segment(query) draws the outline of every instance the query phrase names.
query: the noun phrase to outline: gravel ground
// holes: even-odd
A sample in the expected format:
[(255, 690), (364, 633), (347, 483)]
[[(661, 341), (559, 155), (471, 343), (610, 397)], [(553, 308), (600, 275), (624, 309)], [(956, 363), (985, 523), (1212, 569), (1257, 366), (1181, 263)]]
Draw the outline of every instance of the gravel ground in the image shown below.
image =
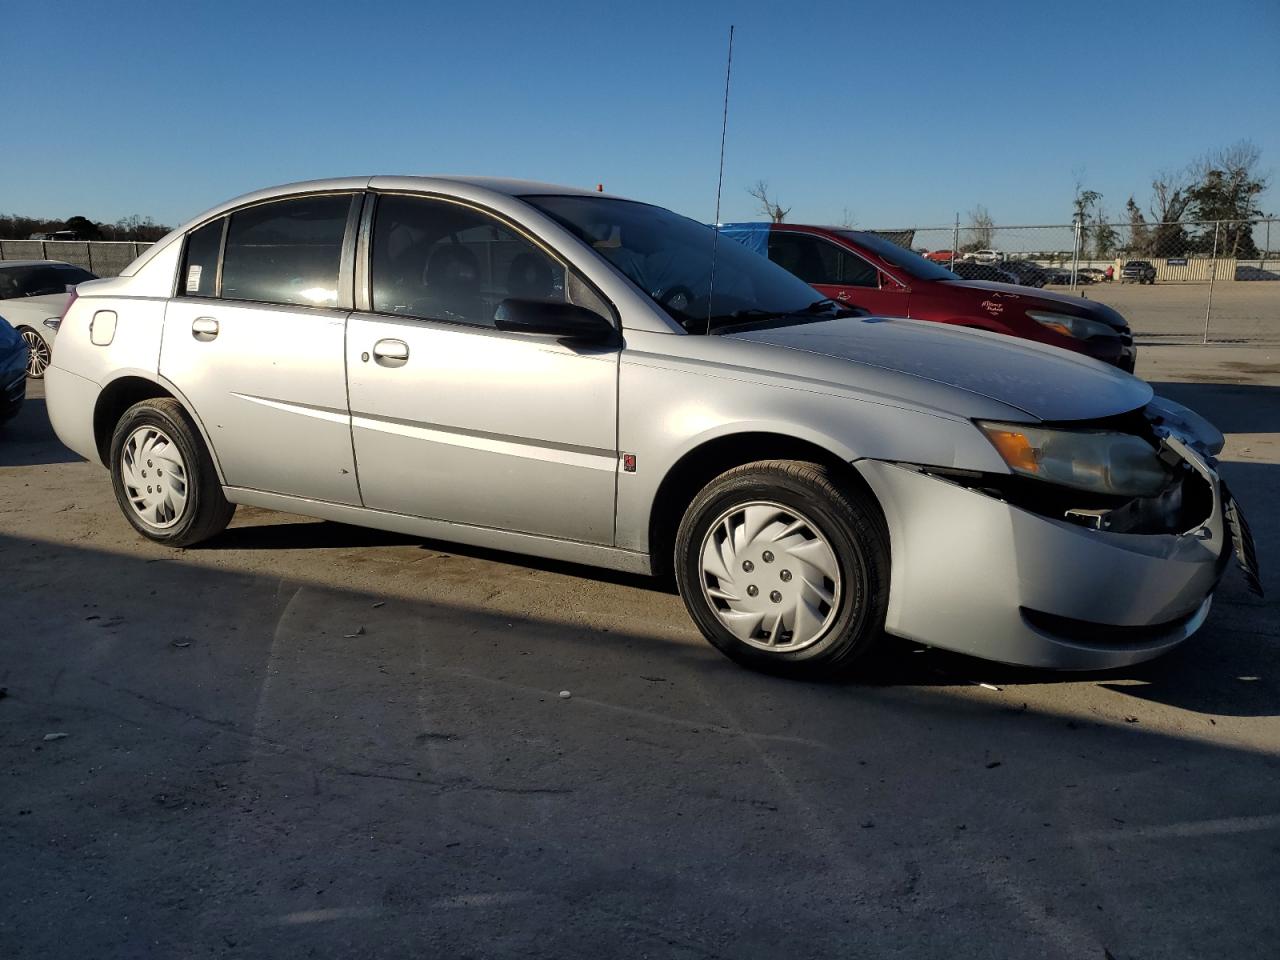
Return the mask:
[[(1201, 635), (1162, 661), (1107, 674), (1062, 676), (1013, 670), (934, 651), (902, 651), (860, 683), (805, 684), (752, 675), (721, 658), (694, 633), (678, 600), (663, 584), (242, 508), (232, 528), (204, 549), (173, 553), (138, 539), (119, 515), (104, 471), (69, 454), (52, 437), (39, 393), (0, 439), (0, 688), (0, 958), (71, 957), (896, 957), (1185, 958), (1262, 956), (1280, 935), (1274, 894), (1280, 881), (1280, 621), (1275, 600), (1253, 599), (1233, 570)], [(1224, 471), (1251, 516), (1273, 599), (1280, 569), (1280, 350), (1144, 344), (1139, 372), (1217, 421), (1230, 434)]]

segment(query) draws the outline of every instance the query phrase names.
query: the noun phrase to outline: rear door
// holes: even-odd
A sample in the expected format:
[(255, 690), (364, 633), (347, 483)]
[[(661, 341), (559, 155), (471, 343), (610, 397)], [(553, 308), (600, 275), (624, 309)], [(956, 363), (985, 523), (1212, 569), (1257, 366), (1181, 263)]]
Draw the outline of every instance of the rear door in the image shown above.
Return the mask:
[(615, 346), (587, 346), (495, 329), (494, 308), (507, 297), (580, 303), (606, 315), (610, 309), (560, 258), (517, 227), (475, 206), (447, 199), (391, 194), (379, 196), (362, 231), (362, 251), (368, 250), (368, 278), (359, 297), (368, 309), (353, 316), (348, 326), (347, 362), (354, 445), (365, 506), (408, 515), (598, 544), (612, 544), (617, 464), (616, 403), (619, 349)]
[(769, 258), (813, 286), (823, 295), (846, 305), (860, 307), (874, 314), (893, 316), (907, 316), (908, 292), (867, 260), (845, 247), (825, 238), (811, 234), (774, 229), (769, 234)]
[(182, 393), (203, 423), (227, 485), (346, 504), (359, 504), (347, 406), (345, 369), (345, 324), (350, 313), (351, 269), (360, 195), (348, 192), (284, 198), (244, 208), (193, 231), (187, 239), (175, 297), (167, 304), (159, 373)]

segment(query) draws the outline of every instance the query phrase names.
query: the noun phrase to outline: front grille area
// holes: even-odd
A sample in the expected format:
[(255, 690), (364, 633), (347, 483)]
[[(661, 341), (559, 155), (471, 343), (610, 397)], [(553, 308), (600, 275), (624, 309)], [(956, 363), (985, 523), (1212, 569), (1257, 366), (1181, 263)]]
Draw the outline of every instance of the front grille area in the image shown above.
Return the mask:
[(1120, 626), (1064, 617), (1020, 606), (1019, 612), (1026, 623), (1036, 629), (1068, 641), (1091, 645), (1139, 645), (1158, 642), (1183, 635), (1188, 623), (1199, 613), (1197, 609), (1175, 619), (1156, 624), (1137, 626)]

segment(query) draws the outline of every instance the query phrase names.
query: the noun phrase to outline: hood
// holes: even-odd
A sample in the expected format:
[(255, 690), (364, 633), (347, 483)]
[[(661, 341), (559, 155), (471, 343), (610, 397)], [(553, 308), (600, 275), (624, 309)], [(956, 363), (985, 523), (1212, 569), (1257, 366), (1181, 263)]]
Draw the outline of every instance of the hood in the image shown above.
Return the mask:
[[(847, 361), (858, 366), (885, 370), (958, 389), (1013, 407), (1040, 421), (1093, 420), (1128, 412), (1146, 405), (1154, 393), (1147, 383), (1108, 365), (1076, 353), (1001, 335), (921, 321), (869, 317), (838, 319), (727, 334), (731, 338)], [(855, 386), (859, 378), (854, 367), (848, 380)]]
[(1128, 326), (1122, 315), (1107, 305), (1081, 297), (1019, 285), (985, 281), (959, 279), (938, 281), (949, 288), (972, 290), (978, 299), (998, 294), (1000, 299), (1015, 305), (1021, 310), (1044, 309), (1097, 320), (1126, 331)]

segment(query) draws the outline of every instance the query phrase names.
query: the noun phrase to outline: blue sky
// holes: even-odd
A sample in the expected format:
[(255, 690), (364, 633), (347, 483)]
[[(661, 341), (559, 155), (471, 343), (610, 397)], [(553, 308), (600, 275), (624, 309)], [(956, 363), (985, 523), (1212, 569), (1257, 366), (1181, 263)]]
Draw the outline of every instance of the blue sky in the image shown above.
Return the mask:
[[(1002, 223), (1065, 222), (1077, 171), (1117, 214), (1131, 191), (1145, 201), (1153, 174), (1245, 137), (1262, 148), (1264, 169), (1280, 171), (1280, 3), (1266, 2), (889, 3), (537, 2), (220, 2), (215, 4), (120, 1), (8, 4), (0, 50), (8, 90), (0, 164), (0, 212), (112, 220), (135, 212), (174, 224), (243, 191), (298, 179), (368, 173), (480, 173), (595, 185), (710, 221), (713, 212), (727, 26), (737, 24), (722, 220), (755, 218), (746, 187), (764, 177), (796, 221), (835, 221), (848, 209), (862, 227), (941, 223), (982, 203)], [(1263, 206), (1280, 213), (1280, 189), (1272, 188)]]

